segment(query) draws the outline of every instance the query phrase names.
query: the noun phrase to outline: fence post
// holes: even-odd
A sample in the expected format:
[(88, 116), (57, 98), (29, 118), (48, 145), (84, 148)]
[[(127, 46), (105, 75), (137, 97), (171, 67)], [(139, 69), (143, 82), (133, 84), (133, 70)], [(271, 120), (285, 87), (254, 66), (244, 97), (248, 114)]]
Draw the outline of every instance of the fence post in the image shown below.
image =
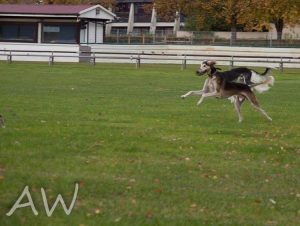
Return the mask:
[(93, 53), (93, 56), (91, 60), (92, 65), (95, 66), (96, 64), (96, 60), (95, 53)]
[(129, 33), (128, 38), (128, 44), (131, 44), (131, 35)]
[(145, 34), (142, 34), (142, 44), (145, 44)]
[(52, 51), (52, 55), (49, 56), (49, 60), (48, 65), (51, 66), (54, 64), (54, 56)]
[(283, 72), (284, 69), (283, 64), (283, 60), (281, 56), (280, 67), (279, 65), (280, 69), (280, 72)]
[(234, 57), (232, 55), (230, 62), (230, 66), (229, 66), (231, 70), (234, 66)]
[(272, 46), (272, 33), (270, 33), (270, 49)]
[(119, 28), (117, 31), (117, 44), (119, 44)]
[(184, 55), (184, 60), (183, 58), (182, 63), (181, 70), (185, 70), (187, 66), (187, 62), (186, 55)]
[(7, 56), (7, 61), (10, 65), (12, 62), (12, 56), (11, 51)]
[(139, 54), (136, 60), (136, 69), (139, 69), (141, 64), (141, 59)]

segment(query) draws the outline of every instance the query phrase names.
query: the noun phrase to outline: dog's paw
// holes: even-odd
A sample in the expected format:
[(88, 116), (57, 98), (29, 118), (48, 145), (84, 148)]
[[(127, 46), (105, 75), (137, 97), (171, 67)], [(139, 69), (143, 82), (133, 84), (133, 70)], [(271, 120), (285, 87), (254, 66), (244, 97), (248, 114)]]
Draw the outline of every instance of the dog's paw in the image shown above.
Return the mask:
[(183, 99), (185, 99), (187, 97), (184, 95), (179, 96)]

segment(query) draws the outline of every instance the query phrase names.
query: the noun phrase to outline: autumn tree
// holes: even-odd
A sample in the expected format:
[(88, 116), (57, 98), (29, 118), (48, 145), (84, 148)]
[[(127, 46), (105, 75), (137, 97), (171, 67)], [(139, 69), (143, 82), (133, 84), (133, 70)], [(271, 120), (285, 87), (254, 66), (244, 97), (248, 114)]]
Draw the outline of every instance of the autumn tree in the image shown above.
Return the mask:
[(187, 10), (187, 15), (193, 15), (197, 22), (199, 27), (207, 27), (207, 25), (211, 25), (214, 23), (221, 23), (225, 24), (229, 26), (231, 31), (231, 41), (234, 43), (236, 40), (236, 34), (238, 25), (246, 26), (252, 23), (255, 18), (255, 11), (253, 11), (253, 0), (246, 0), (242, 1), (238, 0), (195, 0), (190, 3)]
[(199, 31), (207, 31), (211, 30), (213, 26), (216, 22), (217, 21), (215, 15), (212, 14), (215, 13), (211, 11), (203, 4), (207, 4), (207, 1), (202, 0), (193, 0), (195, 1), (190, 1), (188, 5), (185, 6), (186, 23), (185, 26), (188, 30)]
[(157, 9), (158, 17), (169, 21), (174, 18), (176, 11), (183, 13), (186, 17), (186, 23), (188, 28), (195, 28), (198, 30), (204, 30), (202, 29), (210, 30), (214, 24), (224, 24), (229, 26), (231, 30), (232, 34), (231, 40), (234, 42), (236, 39), (236, 34), (238, 25), (244, 25), (250, 23), (255, 18), (253, 10), (251, 13), (251, 7), (253, 3), (253, 0), (205, 0), (168, 0), (170, 1), (162, 0), (154, 0), (154, 7)]
[(258, 18), (260, 23), (274, 23), (276, 29), (277, 35), (277, 40), (281, 41), (282, 39), (282, 34), (283, 28), (287, 25), (294, 25), (298, 22), (300, 22), (300, 1), (296, 0), (255, 0), (255, 1), (257, 8), (256, 10)]
[(185, 0), (167, 0), (169, 1), (163, 0), (154, 0), (153, 3), (145, 6), (145, 10), (149, 12), (151, 11), (153, 7), (155, 7), (158, 17), (165, 21), (170, 21), (174, 19), (177, 11), (182, 13), (184, 12), (186, 7), (189, 3), (191, 1)]

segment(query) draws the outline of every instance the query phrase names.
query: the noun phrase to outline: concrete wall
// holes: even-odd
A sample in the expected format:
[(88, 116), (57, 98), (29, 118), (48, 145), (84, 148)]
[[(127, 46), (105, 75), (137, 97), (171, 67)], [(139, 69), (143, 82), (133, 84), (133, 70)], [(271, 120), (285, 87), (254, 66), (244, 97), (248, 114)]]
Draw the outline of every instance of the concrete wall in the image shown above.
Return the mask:
[[(27, 56), (13, 56), (12, 60), (21, 61), (42, 61), (49, 62), (49, 57), (52, 53), (52, 51), (58, 51), (53, 55), (58, 56), (68, 56), (66, 57), (59, 57), (55, 58), (55, 62), (78, 62), (79, 45), (65, 44), (44, 44), (30, 43), (26, 44), (22, 43), (6, 43), (0, 42), (0, 54), (9, 54), (9, 50), (14, 54), (22, 55), (27, 54)], [(0, 55), (0, 60), (7, 60), (7, 55)], [(30, 57), (30, 55), (37, 55), (41, 57), (34, 56), (36, 57)], [(60, 53), (58, 52), (75, 52), (73, 53)], [(45, 51), (43, 52), (31, 52), (33, 51)], [(12, 52), (14, 51), (25, 51), (23, 52)]]
[[(275, 37), (270, 36), (270, 33), (268, 32), (237, 32), (237, 39), (250, 40), (264, 40), (272, 38), (275, 39)], [(229, 32), (213, 32), (213, 37), (217, 39), (225, 39), (229, 40), (231, 37), (231, 33)]]
[[(234, 65), (255, 66), (268, 66), (279, 67), (280, 57), (294, 57), (289, 62), (297, 62), (297, 64), (291, 63), (286, 63), (285, 67), (295, 67), (300, 68), (300, 48), (268, 48), (246, 47), (235, 47), (213, 46), (203, 46), (181, 45), (91, 45), (92, 49), (92, 52), (107, 53), (111, 53), (110, 57), (122, 56), (126, 53), (129, 59), (97, 59), (97, 62), (106, 62), (129, 63), (134, 63), (135, 61), (130, 59), (131, 56), (135, 57), (140, 54), (148, 54), (145, 56), (142, 55), (142, 63), (151, 63), (174, 64), (182, 64), (183, 55), (190, 55), (187, 59), (187, 64), (198, 64), (205, 59), (210, 59), (217, 60), (220, 65), (228, 65), (231, 58), (233, 56), (235, 60), (251, 61), (255, 60), (257, 62), (239, 62)], [(166, 60), (165, 54), (171, 54), (174, 55)], [(278, 63), (270, 63), (275, 60), (271, 57), (277, 57)], [(250, 58), (238, 58), (243, 56), (247, 56)], [(258, 62), (260, 61), (270, 61), (268, 62)], [(98, 56), (103, 56), (105, 55), (98, 54)], [(163, 55), (158, 57), (156, 54)], [(160, 59), (164, 57), (164, 61)], [(254, 59), (250, 57), (257, 57)], [(106, 53), (105, 56), (109, 56)]]
[[(237, 32), (237, 39), (250, 40), (271, 40), (269, 39), (276, 40), (277, 38), (277, 33), (274, 24), (270, 24), (271, 27), (269, 32)], [(283, 29), (282, 39), (285, 40), (300, 40), (300, 25), (296, 25), (292, 27), (288, 26)], [(207, 32), (203, 31), (205, 32), (199, 32), (199, 34), (203, 34), (205, 38), (205, 34), (207, 33), (208, 37), (211, 38), (224, 39), (229, 40), (231, 37), (231, 32)], [(180, 31), (178, 32), (177, 33), (177, 37), (192, 37), (193, 33), (192, 32), (184, 31)]]

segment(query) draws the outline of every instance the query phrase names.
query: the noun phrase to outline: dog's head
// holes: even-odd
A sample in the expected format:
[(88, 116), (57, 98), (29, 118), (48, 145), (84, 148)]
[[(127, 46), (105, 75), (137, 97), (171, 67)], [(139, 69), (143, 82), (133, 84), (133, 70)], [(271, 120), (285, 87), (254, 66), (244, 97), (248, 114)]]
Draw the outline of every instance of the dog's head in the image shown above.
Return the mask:
[(207, 60), (203, 61), (202, 61), (197, 71), (196, 70), (196, 74), (200, 76), (205, 74), (206, 73), (210, 73), (212, 68), (216, 63), (215, 61)]

